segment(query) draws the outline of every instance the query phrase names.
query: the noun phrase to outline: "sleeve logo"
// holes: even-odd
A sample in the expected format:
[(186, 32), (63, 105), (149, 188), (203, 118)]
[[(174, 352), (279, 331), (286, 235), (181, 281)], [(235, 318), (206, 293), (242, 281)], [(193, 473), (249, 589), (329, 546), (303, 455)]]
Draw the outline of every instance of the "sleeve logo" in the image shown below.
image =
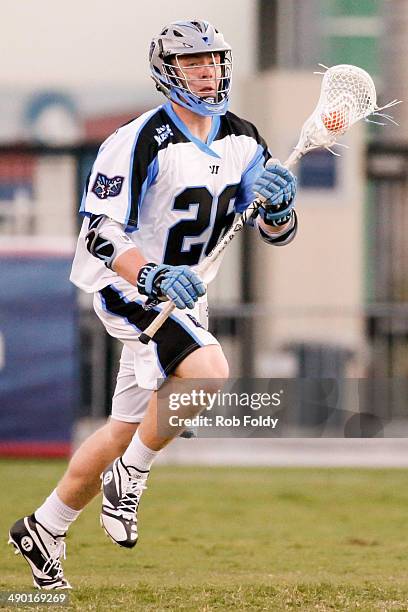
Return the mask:
[(124, 180), (124, 177), (120, 176), (116, 176), (112, 178), (110, 178), (104, 174), (98, 173), (92, 188), (92, 192), (101, 200), (107, 199), (109, 197), (114, 197), (118, 196), (121, 192)]

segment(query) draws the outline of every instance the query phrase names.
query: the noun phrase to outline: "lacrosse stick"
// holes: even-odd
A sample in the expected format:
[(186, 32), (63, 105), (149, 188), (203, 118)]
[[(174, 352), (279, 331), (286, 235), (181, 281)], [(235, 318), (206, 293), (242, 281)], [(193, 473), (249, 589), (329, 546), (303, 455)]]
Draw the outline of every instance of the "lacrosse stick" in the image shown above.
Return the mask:
[[(298, 143), (284, 164), (288, 169), (303, 156), (311, 150), (317, 148), (325, 148), (333, 154), (339, 154), (332, 150), (333, 145), (346, 146), (336, 142), (337, 137), (345, 134), (352, 125), (362, 119), (383, 125), (385, 124), (368, 119), (369, 115), (382, 117), (394, 123), (392, 116), (379, 112), (400, 103), (397, 99), (381, 107), (377, 106), (375, 85), (369, 74), (361, 68), (351, 65), (344, 64), (328, 68), (320, 64), (327, 72), (316, 72), (323, 75), (320, 95), (316, 108), (303, 125)], [(197, 274), (204, 280), (206, 272), (225, 249), (231, 241), (242, 229), (251, 217), (255, 216), (260, 206), (265, 202), (265, 198), (258, 196), (247, 208), (244, 212), (236, 218), (231, 227), (220, 241), (196, 269)], [(149, 326), (139, 336), (139, 341), (147, 345), (175, 308), (175, 304), (170, 300)]]

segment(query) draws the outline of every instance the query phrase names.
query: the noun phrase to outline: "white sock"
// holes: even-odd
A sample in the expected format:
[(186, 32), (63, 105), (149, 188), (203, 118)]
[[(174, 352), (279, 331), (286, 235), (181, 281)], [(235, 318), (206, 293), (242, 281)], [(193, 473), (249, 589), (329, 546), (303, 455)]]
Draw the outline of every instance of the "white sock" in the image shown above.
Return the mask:
[(156, 451), (149, 448), (142, 442), (137, 430), (122, 457), (122, 460), (125, 465), (134, 467), (140, 471), (149, 471), (152, 464), (155, 458), (160, 451)]
[(61, 535), (65, 534), (72, 522), (78, 517), (82, 510), (74, 510), (61, 501), (55, 489), (39, 508), (34, 512), (36, 520), (54, 535)]

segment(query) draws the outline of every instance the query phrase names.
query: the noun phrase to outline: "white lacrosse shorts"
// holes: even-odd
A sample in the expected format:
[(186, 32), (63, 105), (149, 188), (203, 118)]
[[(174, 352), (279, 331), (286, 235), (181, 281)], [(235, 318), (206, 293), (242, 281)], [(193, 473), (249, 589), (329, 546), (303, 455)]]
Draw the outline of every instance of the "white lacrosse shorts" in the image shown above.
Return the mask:
[(114, 394), (112, 400), (112, 404), (111, 415), (113, 419), (129, 423), (138, 423), (142, 422), (144, 416), (153, 391), (148, 389), (143, 388), (138, 385), (135, 374), (135, 361), (134, 354), (131, 349), (124, 345), (122, 349), (120, 360), (120, 364)]

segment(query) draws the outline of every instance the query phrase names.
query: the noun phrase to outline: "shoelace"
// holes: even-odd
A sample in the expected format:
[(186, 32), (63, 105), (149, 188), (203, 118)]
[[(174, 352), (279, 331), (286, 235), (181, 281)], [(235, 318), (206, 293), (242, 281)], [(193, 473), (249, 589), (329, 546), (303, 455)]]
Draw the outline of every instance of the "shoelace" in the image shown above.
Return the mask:
[(135, 516), (139, 501), (143, 491), (147, 488), (146, 479), (139, 479), (129, 476), (129, 480), (126, 486), (124, 493), (121, 498), (118, 508), (122, 513), (123, 517), (128, 520), (132, 520)]
[(61, 564), (60, 557), (62, 556), (65, 561), (66, 557), (66, 545), (65, 541), (57, 542), (55, 539), (54, 544), (54, 549), (45, 563), (42, 571), (46, 574), (53, 570), (56, 570), (55, 578), (63, 578), (63, 569)]

